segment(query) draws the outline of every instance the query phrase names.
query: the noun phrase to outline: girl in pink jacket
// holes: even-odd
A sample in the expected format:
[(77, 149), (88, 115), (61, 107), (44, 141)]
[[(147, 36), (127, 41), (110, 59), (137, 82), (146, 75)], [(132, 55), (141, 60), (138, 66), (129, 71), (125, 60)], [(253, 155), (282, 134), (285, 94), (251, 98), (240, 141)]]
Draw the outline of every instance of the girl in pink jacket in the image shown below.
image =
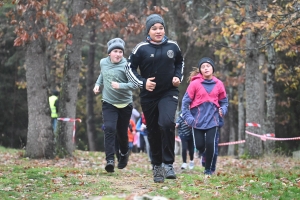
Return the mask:
[(194, 141), (195, 146), (202, 154), (206, 149), (206, 159), (204, 175), (210, 175), (212, 174), (211, 170), (213, 158), (215, 153), (215, 138), (218, 131), (219, 123), (219, 116), (223, 117), (227, 112), (228, 102), (224, 85), (220, 80), (213, 76), (215, 65), (213, 60), (207, 57), (205, 57), (200, 60), (198, 65), (200, 74), (193, 77), (191, 82), (187, 89), (182, 101), (182, 111), (183, 117), (187, 124), (192, 127), (193, 131)]

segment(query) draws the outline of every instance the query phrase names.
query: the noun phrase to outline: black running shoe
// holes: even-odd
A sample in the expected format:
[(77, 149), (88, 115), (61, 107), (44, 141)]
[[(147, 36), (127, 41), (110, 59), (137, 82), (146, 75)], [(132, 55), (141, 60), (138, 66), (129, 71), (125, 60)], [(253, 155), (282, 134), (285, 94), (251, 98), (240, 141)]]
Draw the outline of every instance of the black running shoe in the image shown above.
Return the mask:
[(165, 178), (164, 169), (161, 165), (154, 165), (153, 168), (153, 179), (155, 183), (163, 183)]
[(105, 170), (108, 172), (114, 172), (114, 161), (112, 160), (108, 160), (106, 166), (105, 165)]
[(176, 175), (172, 164), (166, 164), (164, 165), (165, 175), (166, 179), (176, 179)]
[(118, 165), (118, 169), (122, 169), (126, 167), (127, 166), (129, 153), (128, 152), (125, 154), (120, 153)]

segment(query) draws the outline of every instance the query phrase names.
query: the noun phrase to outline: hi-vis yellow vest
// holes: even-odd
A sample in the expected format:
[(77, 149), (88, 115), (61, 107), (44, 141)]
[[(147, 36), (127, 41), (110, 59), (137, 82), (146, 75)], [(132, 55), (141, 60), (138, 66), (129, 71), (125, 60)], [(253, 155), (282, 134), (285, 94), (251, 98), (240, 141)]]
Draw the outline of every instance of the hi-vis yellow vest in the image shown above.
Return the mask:
[(53, 95), (49, 97), (49, 103), (51, 111), (51, 117), (53, 118), (57, 118), (58, 116), (57, 112), (56, 111), (55, 102), (58, 98), (57, 96)]

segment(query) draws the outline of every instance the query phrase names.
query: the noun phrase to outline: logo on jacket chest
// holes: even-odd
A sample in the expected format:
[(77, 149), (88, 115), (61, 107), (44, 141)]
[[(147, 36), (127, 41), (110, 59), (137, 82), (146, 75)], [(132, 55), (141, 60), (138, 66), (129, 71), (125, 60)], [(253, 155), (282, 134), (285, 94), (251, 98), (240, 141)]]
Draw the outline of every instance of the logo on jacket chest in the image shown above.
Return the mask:
[(174, 51), (173, 50), (169, 50), (167, 51), (167, 55), (169, 58), (173, 58), (174, 56)]

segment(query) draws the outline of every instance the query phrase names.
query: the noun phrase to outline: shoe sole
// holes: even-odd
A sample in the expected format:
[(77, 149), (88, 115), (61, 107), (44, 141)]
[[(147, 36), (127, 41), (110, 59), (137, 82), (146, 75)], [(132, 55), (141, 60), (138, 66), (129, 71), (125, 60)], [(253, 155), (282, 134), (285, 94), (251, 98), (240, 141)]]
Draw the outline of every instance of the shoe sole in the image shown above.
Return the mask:
[(107, 165), (105, 168), (106, 171), (112, 173), (110, 172), (114, 172), (114, 166), (112, 165)]
[(118, 169), (122, 169), (126, 167), (128, 165), (123, 166), (119, 166), (118, 164)]
[[(121, 159), (120, 159), (118, 164), (117, 167), (118, 169), (122, 169), (126, 167), (128, 163), (128, 158), (129, 157), (125, 158), (124, 157), (123, 162), (120, 162)], [(125, 163), (124, 161), (125, 159)], [(128, 155), (127, 154), (127, 156), (128, 156)], [(121, 157), (121, 156), (120, 155), (120, 157)], [(127, 160), (127, 161), (126, 162), (126, 160)]]
[(155, 183), (164, 183), (164, 178), (163, 180), (159, 180), (159, 181), (154, 180)]
[(166, 176), (166, 179), (176, 179), (176, 176)]

